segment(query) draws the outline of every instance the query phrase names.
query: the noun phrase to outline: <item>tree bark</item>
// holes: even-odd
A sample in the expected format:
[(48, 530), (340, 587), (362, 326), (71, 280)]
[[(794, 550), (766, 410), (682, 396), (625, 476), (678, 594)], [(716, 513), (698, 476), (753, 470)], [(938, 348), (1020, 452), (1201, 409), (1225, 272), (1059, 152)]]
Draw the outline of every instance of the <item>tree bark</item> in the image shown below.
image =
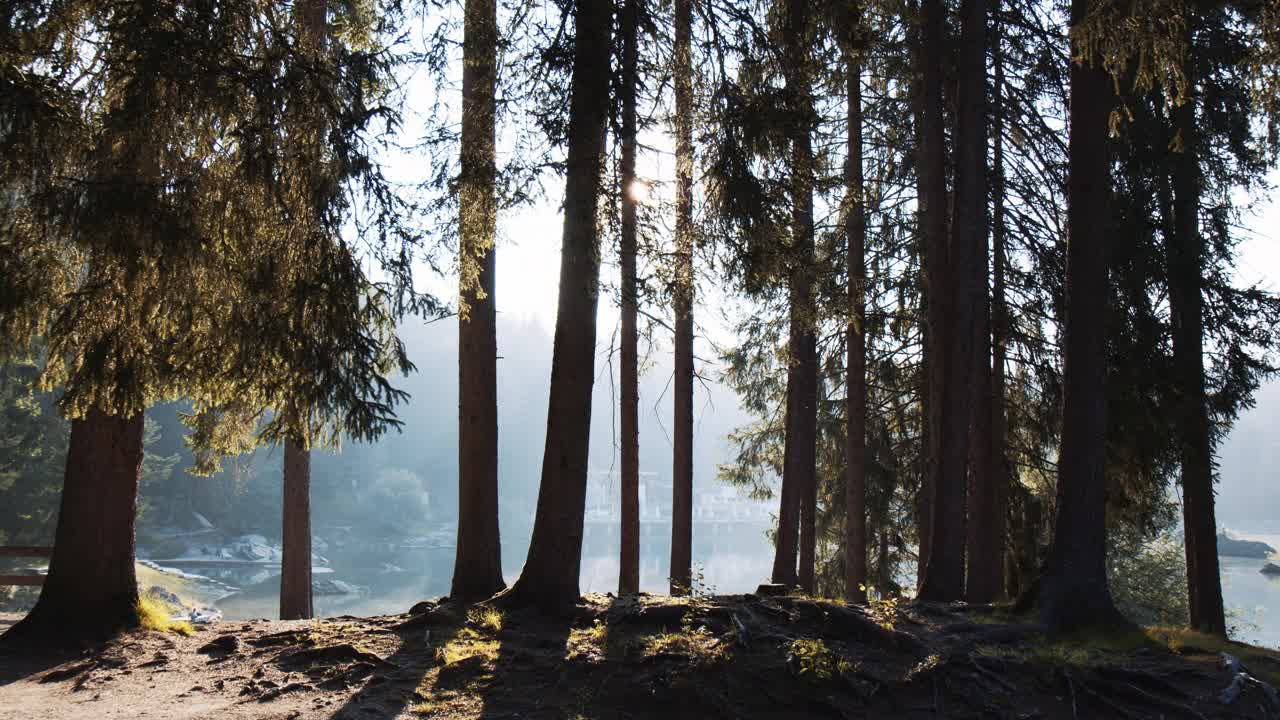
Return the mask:
[[(1108, 253), (1110, 226), (1110, 157), (1108, 122), (1112, 95), (1111, 80), (1103, 69), (1087, 62), (1071, 63), (1069, 112), (1066, 312), (1064, 338), (1064, 397), (1062, 438), (1059, 450), (1056, 524), (1040, 587), (1041, 620), (1052, 635), (1067, 633), (1090, 626), (1120, 625), (1124, 623), (1113, 603), (1106, 577), (1105, 389), (1106, 361), (1105, 334), (1108, 299)], [(1091, 0), (1071, 0), (1071, 24), (1081, 23), (1090, 11)]]
[(621, 16), (622, 54), (622, 82), (620, 88), (622, 103), (621, 158), (621, 226), (620, 249), (621, 279), (621, 466), (621, 506), (619, 595), (639, 593), (639, 537), (638, 365), (637, 298), (637, 215), (635, 177), (637, 142), (636, 123), (638, 0), (624, 0)]
[(557, 317), (554, 338), (546, 441), (533, 532), (526, 562), (517, 582), (495, 599), (506, 606), (532, 606), (551, 613), (564, 612), (580, 599), (579, 582), (585, 503), (596, 329), (600, 249), (596, 213), (600, 192), (607, 116), (609, 108), (610, 46), (613, 4), (607, 0), (580, 0), (574, 9), (576, 34), (572, 75), (563, 231)]
[(99, 640), (138, 624), (138, 592), (135, 568), (135, 537), (136, 505), (143, 455), (143, 412), (127, 417), (110, 415), (94, 407), (81, 419), (72, 420), (53, 554), (38, 601), (29, 614), (5, 634), (5, 640), (24, 643)]
[(466, 0), (464, 23), (459, 239), (461, 248), (460, 304), (467, 310), (459, 315), (459, 444), (458, 455), (459, 479), (456, 551), (451, 596), (465, 601), (489, 597), (505, 587), (501, 566), (498, 488), (498, 419), (496, 379), (496, 286), (495, 107), (497, 33), (495, 0)]
[[(861, 82), (863, 48), (854, 42), (847, 55), (847, 101), (848, 147), (845, 170), (848, 211), (846, 219), (849, 319), (846, 335), (847, 370), (846, 380), (847, 392), (846, 415), (847, 428), (845, 597), (851, 602), (865, 603), (867, 598), (866, 416), (867, 404), (865, 318), (867, 277), (865, 262), (866, 227), (865, 220), (865, 194), (863, 165), (863, 132)], [(854, 21), (855, 32), (861, 32), (858, 18)]]
[(996, 506), (995, 487), (998, 481), (992, 459), (993, 407), (992, 382), (987, 200), (987, 44), (988, 32), (985, 1), (962, 4), (964, 14), (961, 42), (961, 110), (964, 114), (968, 136), (963, 147), (958, 146), (968, 187), (961, 188), (962, 177), (957, 176), (957, 204), (965, 200), (964, 217), (973, 218), (971, 227), (959, 227), (961, 211), (957, 209), (957, 229), (967, 235), (972, 254), (972, 301), (970, 433), (968, 455), (965, 598), (969, 603), (984, 604), (995, 601), (1000, 584), (1000, 515)]
[(1005, 303), (1005, 185), (1003, 135), (1004, 130), (1003, 103), (1004, 67), (1001, 29), (996, 19), (992, 47), (994, 85), (992, 118), (992, 229), (991, 347), (992, 351), (991, 384), (991, 444), (992, 498), (995, 545), (994, 554), (998, 576), (995, 600), (1010, 596), (1004, 582), (1007, 561), (1009, 502), (1012, 478), (1007, 455), (1006, 440), (1007, 425), (1006, 410), (1007, 309)]
[(807, 593), (813, 593), (815, 586), (816, 531), (816, 440), (818, 365), (816, 339), (813, 197), (814, 165), (811, 132), (812, 102), (807, 38), (808, 0), (787, 0), (783, 34), (785, 73), (791, 113), (787, 129), (791, 146), (792, 266), (790, 275), (791, 327), (791, 366), (795, 373), (788, 378), (795, 389), (789, 426), (787, 464), (784, 470), (784, 484), (790, 482), (796, 488), (799, 528), (797, 585)]
[[(788, 365), (784, 404), (784, 445), (783, 474), (779, 496), (778, 524), (775, 539), (775, 554), (771, 576), (771, 582), (792, 588), (796, 584), (799, 525), (799, 491), (795, 484), (794, 476), (788, 473), (788, 468), (792, 467), (792, 456), (795, 451), (792, 426), (797, 416), (794, 406), (796, 395), (796, 373), (795, 362)], [(794, 347), (796, 341), (794, 330), (788, 343)]]
[[(936, 387), (931, 386), (932, 411), (941, 412), (935, 462), (931, 470), (934, 494), (930, 535), (932, 543), (918, 597), (928, 601), (954, 601), (964, 598), (966, 493), (972, 381), (976, 260), (978, 247), (986, 244), (985, 126), (985, 1), (965, 0), (961, 5), (962, 24), (959, 83), (957, 98), (955, 210), (946, 267), (952, 271), (949, 281), (942, 283), (941, 293), (931, 284), (930, 321), (940, 323), (932, 328), (936, 351), (930, 367)], [(939, 0), (925, 0), (925, 41), (923, 65), (926, 83), (940, 84), (941, 62), (945, 8)], [(943, 149), (939, 129), (925, 128), (926, 137), (933, 135), (928, 152), (938, 156), (925, 159), (931, 170), (941, 172)], [(942, 271), (930, 257), (932, 276), (941, 280)], [(945, 187), (939, 196), (945, 203)], [(935, 300), (944, 299), (941, 308)]]
[[(1226, 631), (1217, 548), (1214, 505), (1212, 448), (1205, 385), (1203, 349), (1203, 272), (1205, 245), (1198, 226), (1201, 193), (1196, 126), (1196, 96), (1193, 77), (1189, 79), (1188, 97), (1172, 111), (1174, 127), (1183, 149), (1173, 154), (1171, 171), (1174, 196), (1174, 234), (1168, 250), (1169, 295), (1173, 325), (1173, 350), (1178, 402), (1177, 430), (1180, 444), (1183, 493), (1183, 514), (1191, 628), (1225, 637)], [(1191, 27), (1186, 41), (1191, 45)]]
[(922, 247), (924, 326), (923, 353), (924, 395), (923, 399), (925, 463), (917, 503), (917, 525), (919, 536), (917, 589), (923, 590), (927, 567), (935, 544), (933, 520), (939, 477), (943, 464), (941, 446), (945, 380), (945, 352), (948, 248), (946, 233), (947, 220), (942, 87), (942, 53), (944, 9), (940, 0), (921, 0), (916, 58), (919, 82), (917, 108), (919, 132), (917, 154), (918, 221)]
[(790, 197), (792, 206), (789, 288), (790, 303), (789, 360), (787, 381), (784, 461), (778, 529), (772, 582), (812, 591), (814, 580), (814, 509), (815, 501), (817, 356), (813, 299), (813, 164), (810, 131), (811, 103), (805, 35), (808, 11), (807, 0), (785, 0), (783, 24), (783, 67), (789, 103), (786, 131), (791, 147)]
[[(282, 553), (280, 599), (280, 619), (303, 619), (313, 617), (310, 512), (310, 462), (309, 451), (302, 442), (291, 439), (285, 442), (282, 475)], [(296, 18), (302, 35), (310, 45), (308, 50), (319, 55), (326, 49), (327, 0), (305, 0), (295, 5)], [(307, 147), (314, 149), (313, 163), (323, 162), (320, 149), (323, 144), (323, 137), (310, 138)]]
[(280, 616), (282, 620), (313, 618), (312, 589), (312, 564), (310, 514), (310, 457), (308, 449), (293, 441), (287, 441), (284, 446), (283, 479), (282, 556), (280, 594)]
[(693, 413), (694, 364), (693, 355), (693, 304), (696, 291), (693, 268), (693, 154), (692, 131), (693, 104), (691, 40), (693, 16), (692, 0), (675, 0), (675, 55), (674, 82), (676, 109), (676, 281), (674, 303), (674, 373), (673, 504), (670, 579), (670, 592), (675, 595), (691, 591), (692, 571)]

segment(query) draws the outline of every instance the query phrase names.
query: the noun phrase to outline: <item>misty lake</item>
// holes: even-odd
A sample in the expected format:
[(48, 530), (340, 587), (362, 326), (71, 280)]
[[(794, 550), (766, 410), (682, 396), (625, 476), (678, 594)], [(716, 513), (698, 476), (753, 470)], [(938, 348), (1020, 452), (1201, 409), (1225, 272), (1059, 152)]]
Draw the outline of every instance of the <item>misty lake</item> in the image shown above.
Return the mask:
[[(1280, 576), (1266, 575), (1259, 572), (1266, 560), (1231, 557), (1220, 557), (1224, 605), (1228, 614), (1227, 623), (1229, 628), (1235, 626), (1234, 638), (1254, 644), (1280, 649)], [(1280, 548), (1280, 534), (1258, 534), (1243, 532), (1231, 533), (1243, 539), (1265, 542), (1273, 547)]]
[[(315, 596), (315, 609), (319, 616), (390, 614), (404, 612), (417, 601), (448, 594), (454, 558), (453, 547), (401, 548), (390, 546), (331, 550), (327, 555), (330, 571), (315, 575), (317, 579), (335, 580), (362, 588), (360, 593)], [(748, 593), (769, 577), (773, 549), (765, 534), (765, 526), (741, 524), (731, 529), (695, 526), (695, 573), (701, 570), (703, 587), (718, 593)], [(1265, 560), (1221, 557), (1224, 601), (1235, 639), (1280, 649), (1280, 578), (1259, 573)], [(266, 568), (191, 568), (171, 561), (164, 564), (209, 576), (243, 590), (216, 603), (228, 620), (277, 616), (278, 570)], [(582, 592), (615, 592), (618, 566), (616, 531), (588, 524), (580, 578)], [(666, 593), (669, 524), (645, 523), (642, 542), (641, 585), (644, 591)], [(517, 548), (508, 544), (503, 560), (508, 583), (515, 579), (523, 559), (527, 534)], [(1280, 548), (1280, 535), (1237, 533), (1241, 538), (1259, 540)]]
[[(363, 544), (358, 548), (334, 548), (325, 553), (330, 566), (316, 569), (315, 582), (336, 581), (361, 588), (361, 593), (314, 596), (314, 606), (318, 616), (400, 614), (420, 600), (449, 594), (455, 549), (446, 546), (409, 548), (389, 544)], [(753, 590), (770, 575), (773, 548), (765, 535), (764, 524), (703, 525), (695, 523), (694, 571), (703, 575), (699, 583), (710, 593), (745, 593)], [(278, 616), (278, 567), (248, 566), (212, 567), (167, 560), (162, 565), (210, 577), (242, 590), (215, 603), (228, 620)], [(579, 586), (583, 592), (616, 592), (618, 570), (618, 539), (616, 527), (587, 524)], [(641, 590), (662, 594), (668, 591), (669, 523), (644, 523), (642, 527), (641, 560)], [(507, 583), (514, 581), (524, 560), (528, 531), (516, 548), (514, 543), (504, 543), (503, 564)]]

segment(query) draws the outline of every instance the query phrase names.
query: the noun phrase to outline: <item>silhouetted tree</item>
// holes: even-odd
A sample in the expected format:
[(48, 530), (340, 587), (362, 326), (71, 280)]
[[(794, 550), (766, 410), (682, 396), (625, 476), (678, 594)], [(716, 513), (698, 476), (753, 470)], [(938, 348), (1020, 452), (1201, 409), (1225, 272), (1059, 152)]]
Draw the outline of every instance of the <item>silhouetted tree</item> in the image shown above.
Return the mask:
[(693, 25), (693, 0), (675, 0), (673, 71), (675, 94), (676, 154), (676, 265), (674, 277), (673, 482), (673, 508), (671, 558), (671, 590), (674, 595), (690, 592), (692, 577), (693, 420), (694, 359), (693, 352), (694, 330), (693, 311), (695, 292), (693, 261), (694, 242), (693, 203), (693, 114), (693, 64), (691, 48)]
[(501, 549), (499, 533), (496, 306), (496, 162), (495, 158), (497, 58), (498, 35), (495, 0), (468, 0), (464, 10), (464, 21), (461, 156), (459, 182), (460, 297), (458, 374), (459, 380), (459, 476), (457, 544), (450, 596), (464, 600), (486, 598), (505, 587), (501, 567)]
[(594, 364), (600, 249), (596, 212), (600, 194), (609, 93), (612, 4), (609, 0), (581, 0), (574, 8), (575, 35), (572, 72), (560, 278), (544, 459), (533, 531), (526, 563), (517, 581), (494, 600), (512, 606), (528, 605), (556, 613), (578, 601)]
[(621, 280), (621, 322), (620, 363), (621, 399), (620, 418), (621, 440), (621, 542), (618, 591), (620, 595), (639, 593), (639, 558), (640, 554), (638, 409), (639, 405), (637, 249), (637, 187), (636, 182), (638, 61), (639, 0), (622, 0), (620, 29), (622, 46), (621, 69), (621, 166), (619, 195), (621, 202), (620, 252)]
[[(1105, 469), (1106, 399), (1104, 383), (1106, 375), (1105, 320), (1107, 313), (1108, 249), (1111, 230), (1108, 121), (1112, 97), (1111, 80), (1096, 57), (1086, 56), (1072, 62), (1070, 74), (1069, 153), (1067, 209), (1067, 244), (1066, 311), (1063, 368), (1064, 395), (1062, 437), (1059, 449), (1056, 524), (1040, 590), (1040, 617), (1051, 633), (1069, 632), (1082, 627), (1123, 623), (1109, 592), (1105, 568), (1106, 546), (1106, 490)], [(1093, 7), (1093, 0), (1071, 0), (1071, 25), (1083, 23)]]
[(866, 603), (867, 567), (866, 445), (867, 423), (866, 320), (866, 296), (868, 281), (866, 269), (866, 223), (863, 160), (863, 137), (862, 80), (863, 55), (867, 50), (860, 6), (855, 3), (851, 25), (851, 39), (846, 50), (848, 148), (845, 167), (847, 215), (845, 221), (847, 248), (849, 320), (846, 332), (847, 373), (846, 378), (847, 467), (846, 472), (845, 527), (845, 597), (851, 602)]

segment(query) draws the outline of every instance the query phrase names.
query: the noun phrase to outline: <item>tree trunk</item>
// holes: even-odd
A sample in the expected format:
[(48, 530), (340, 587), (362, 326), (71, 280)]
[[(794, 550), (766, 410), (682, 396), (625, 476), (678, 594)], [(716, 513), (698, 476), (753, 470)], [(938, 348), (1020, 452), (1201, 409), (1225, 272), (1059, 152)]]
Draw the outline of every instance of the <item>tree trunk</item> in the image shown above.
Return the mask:
[[(791, 458), (795, 450), (792, 440), (792, 426), (797, 414), (794, 408), (796, 393), (796, 365), (792, 362), (788, 364), (784, 414), (784, 445), (783, 474), (779, 496), (778, 523), (775, 540), (775, 554), (771, 577), (772, 583), (793, 587), (796, 583), (799, 524), (799, 492), (795, 485), (795, 477), (786, 471), (792, 466)], [(789, 341), (791, 347), (797, 343), (793, 328)]]
[(674, 596), (691, 590), (692, 572), (693, 410), (694, 365), (693, 354), (693, 304), (696, 291), (693, 268), (693, 224), (692, 220), (693, 164), (692, 126), (693, 108), (691, 39), (693, 16), (692, 0), (675, 0), (675, 57), (674, 78), (676, 109), (676, 259), (677, 265), (674, 304), (674, 369), (673, 508), (670, 571), (670, 591)]
[(815, 501), (817, 356), (813, 299), (813, 243), (812, 158), (810, 128), (811, 103), (806, 52), (807, 0), (787, 0), (784, 11), (783, 52), (790, 114), (786, 130), (792, 151), (790, 190), (792, 209), (789, 286), (790, 303), (789, 358), (786, 394), (785, 448), (780, 510), (772, 582), (812, 591), (814, 577), (814, 507)]
[(138, 626), (138, 592), (135, 568), (135, 535), (136, 505), (143, 455), (143, 412), (127, 417), (109, 415), (95, 407), (80, 419), (72, 420), (53, 554), (38, 601), (29, 614), (5, 635), (5, 640), (27, 643), (106, 639), (116, 631)]
[[(845, 597), (851, 602), (865, 603), (867, 598), (866, 416), (867, 404), (865, 322), (867, 277), (865, 263), (865, 192), (862, 162), (863, 143), (861, 80), (863, 48), (854, 42), (847, 55), (847, 101), (848, 147), (846, 162), (846, 195), (849, 203), (846, 221), (848, 281), (849, 323), (846, 332), (847, 372), (847, 400), (846, 539)], [(859, 22), (854, 20), (855, 32), (861, 32)]]
[(808, 0), (788, 0), (783, 38), (788, 92), (790, 96), (792, 113), (788, 127), (792, 152), (791, 198), (792, 206), (792, 267), (790, 279), (792, 358), (795, 394), (787, 444), (790, 450), (784, 471), (796, 489), (799, 520), (799, 535), (797, 583), (803, 591), (812, 594), (815, 588), (816, 531), (816, 441), (818, 364), (816, 340), (813, 197), (814, 165), (811, 132), (812, 103), (807, 38)]
[(945, 145), (941, 73), (944, 12), (941, 0), (921, 0), (916, 58), (918, 66), (919, 90), (916, 99), (919, 131), (917, 154), (918, 221), (922, 247), (924, 326), (923, 351), (924, 392), (923, 396), (925, 461), (917, 503), (917, 525), (919, 536), (917, 589), (923, 590), (927, 567), (934, 547), (933, 520), (939, 474), (942, 468), (941, 446), (945, 380), (945, 350), (948, 253), (946, 227)]
[[(987, 200), (987, 101), (986, 52), (988, 32), (985, 2), (978, 0), (962, 5), (961, 69), (962, 77), (960, 99), (967, 135), (964, 146), (957, 146), (965, 170), (957, 176), (957, 204), (966, 203), (963, 211), (957, 209), (957, 231), (963, 231), (972, 254), (972, 301), (970, 434), (968, 453), (968, 468), (965, 597), (969, 603), (986, 604), (995, 600), (1000, 584), (1000, 516), (996, 505), (995, 486), (998, 481), (992, 461), (992, 407), (991, 344)], [(959, 225), (963, 215), (966, 226)]]
[(526, 563), (517, 581), (496, 599), (507, 606), (533, 606), (552, 613), (565, 611), (578, 601), (594, 366), (599, 268), (599, 236), (596, 214), (600, 191), (609, 95), (612, 3), (607, 0), (579, 0), (574, 11), (576, 28), (566, 166), (566, 184), (557, 317), (554, 338), (546, 441), (533, 531)]
[[(1041, 619), (1050, 633), (1056, 635), (1091, 626), (1124, 624), (1113, 602), (1106, 579), (1105, 384), (1106, 368), (1105, 335), (1108, 293), (1108, 235), (1111, 231), (1108, 119), (1112, 95), (1111, 80), (1101, 67), (1073, 62), (1070, 69), (1070, 111), (1069, 115), (1066, 310), (1064, 341), (1064, 398), (1062, 438), (1059, 450), (1056, 524), (1040, 588)], [(1072, 25), (1082, 22), (1090, 10), (1090, 0), (1071, 0)]]
[[(303, 619), (313, 617), (310, 512), (310, 463), (309, 450), (301, 443), (291, 439), (285, 442), (283, 462), (282, 535), (282, 553), (280, 599), (280, 619)], [(318, 55), (324, 52), (326, 46), (327, 0), (305, 0), (295, 5), (296, 18), (303, 36), (310, 44), (309, 51)], [(314, 149), (313, 163), (323, 162), (320, 149), (324, 140), (318, 136), (308, 139), (307, 147)]]
[(1005, 185), (1003, 139), (1004, 125), (1004, 106), (1003, 101), (1004, 71), (1001, 30), (997, 18), (994, 23), (993, 63), (994, 103), (992, 114), (992, 267), (991, 334), (992, 361), (991, 376), (991, 453), (993, 522), (996, 546), (994, 551), (999, 577), (995, 599), (1009, 596), (1004, 583), (1006, 560), (1011, 475), (1006, 448), (1006, 405), (1007, 309), (1005, 305)]
[(621, 460), (622, 464), (619, 595), (639, 593), (639, 537), (638, 368), (637, 295), (637, 216), (635, 178), (637, 139), (636, 123), (638, 0), (624, 0), (621, 16), (621, 31), (623, 45), (621, 94), (622, 99), (621, 164), (621, 227), (620, 250), (621, 278)]
[(312, 591), (312, 565), (310, 515), (310, 458), (308, 450), (293, 441), (287, 441), (284, 446), (283, 479), (282, 556), (280, 594), (280, 616), (282, 620), (313, 618)]
[[(1203, 293), (1202, 282), (1205, 246), (1199, 227), (1201, 187), (1196, 130), (1196, 96), (1192, 77), (1186, 100), (1172, 111), (1174, 127), (1183, 149), (1172, 156), (1172, 175), (1174, 195), (1174, 236), (1169, 243), (1169, 291), (1173, 328), (1173, 349), (1178, 401), (1177, 430), (1180, 444), (1183, 493), (1183, 514), (1191, 628), (1225, 637), (1226, 632), (1216, 538), (1212, 454), (1203, 362)], [(1191, 43), (1189, 27), (1187, 41)]]
[(459, 229), (461, 252), (460, 304), (467, 310), (459, 316), (459, 448), (458, 452), (459, 480), (456, 552), (451, 596), (465, 601), (486, 598), (503, 589), (499, 520), (498, 481), (498, 421), (496, 379), (495, 229), (496, 225), (495, 102), (497, 29), (495, 0), (467, 0), (465, 9)]
[[(931, 386), (931, 412), (941, 412), (935, 462), (931, 472), (934, 493), (931, 524), (932, 548), (925, 565), (924, 577), (918, 596), (922, 601), (956, 601), (964, 598), (966, 493), (973, 356), (975, 267), (978, 246), (985, 245), (986, 208), (985, 153), (985, 1), (963, 0), (959, 87), (957, 95), (955, 214), (945, 268), (951, 271), (950, 281), (929, 287), (934, 293), (929, 305), (935, 349), (930, 368), (936, 387)], [(924, 1), (925, 42), (923, 64), (926, 85), (940, 83), (945, 8), (939, 0)], [(940, 183), (942, 166), (941, 128), (925, 127), (926, 138), (931, 138), (925, 163), (940, 176), (931, 182)], [(945, 188), (934, 187), (927, 203), (945, 202)], [(935, 256), (928, 259), (933, 277), (940, 279), (944, 268), (937, 267)], [(938, 228), (945, 232), (945, 217)], [(926, 120), (930, 114), (926, 97)]]

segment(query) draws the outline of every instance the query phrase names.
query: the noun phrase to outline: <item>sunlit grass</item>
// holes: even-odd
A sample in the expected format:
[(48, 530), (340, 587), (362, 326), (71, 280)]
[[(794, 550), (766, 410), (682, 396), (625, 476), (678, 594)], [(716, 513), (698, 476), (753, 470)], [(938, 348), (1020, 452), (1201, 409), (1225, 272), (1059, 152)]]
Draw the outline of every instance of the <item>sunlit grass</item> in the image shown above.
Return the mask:
[(212, 604), (217, 596), (209, 596), (209, 588), (196, 581), (168, 573), (161, 572), (140, 563), (135, 566), (137, 582), (140, 589), (147, 589), (158, 586), (182, 598), (187, 602), (196, 606)]
[(597, 618), (591, 626), (571, 629), (566, 643), (567, 659), (576, 659), (586, 657), (597, 658), (611, 651), (625, 650), (626, 648), (615, 644), (611, 645), (611, 639), (608, 625)]
[(1181, 654), (1207, 653), (1215, 656), (1224, 652), (1234, 655), (1257, 677), (1273, 685), (1280, 685), (1280, 651), (1277, 651), (1224, 639), (1220, 637), (1199, 632), (1186, 627), (1170, 626), (1153, 626), (1146, 629), (1146, 637), (1173, 652)]
[(1015, 647), (1003, 645), (977, 645), (973, 651), (973, 655), (980, 658), (1012, 662), (1031, 663), (1059, 667), (1085, 668), (1098, 664), (1094, 654), (1089, 647), (1072, 643), (1052, 643), (1042, 639), (1027, 646)]
[(491, 607), (473, 607), (468, 611), (467, 618), (468, 623), (491, 635), (497, 635), (503, 629), (504, 616), (501, 610)]
[(443, 664), (448, 665), (477, 656), (481, 657), (487, 662), (497, 661), (501, 643), (498, 640), (486, 637), (470, 627), (462, 629), (453, 637), (448, 640), (436, 650), (436, 659)]
[(183, 635), (189, 636), (194, 633), (194, 626), (188, 621), (175, 621), (171, 618), (175, 610), (170, 605), (149, 593), (144, 593), (139, 599), (135, 607), (140, 625), (143, 629), (160, 632), (172, 632)]
[(584, 628), (575, 628), (570, 631), (569, 640), (569, 646), (584, 645), (592, 645), (602, 647), (607, 643), (609, 632), (608, 625), (597, 619), (592, 625)]
[(437, 690), (424, 691), (420, 689), (416, 696), (422, 699), (409, 708), (412, 713), (426, 717), (441, 716), (453, 718), (477, 718), (482, 716), (484, 708), (482, 699), (470, 692), (459, 692), (451, 690)]
[(707, 662), (716, 661), (726, 658), (728, 654), (728, 647), (718, 638), (701, 626), (697, 628), (685, 628), (678, 632), (665, 632), (648, 636), (642, 639), (642, 651), (644, 657), (651, 657), (662, 654), (672, 654), (685, 655), (695, 660)]

